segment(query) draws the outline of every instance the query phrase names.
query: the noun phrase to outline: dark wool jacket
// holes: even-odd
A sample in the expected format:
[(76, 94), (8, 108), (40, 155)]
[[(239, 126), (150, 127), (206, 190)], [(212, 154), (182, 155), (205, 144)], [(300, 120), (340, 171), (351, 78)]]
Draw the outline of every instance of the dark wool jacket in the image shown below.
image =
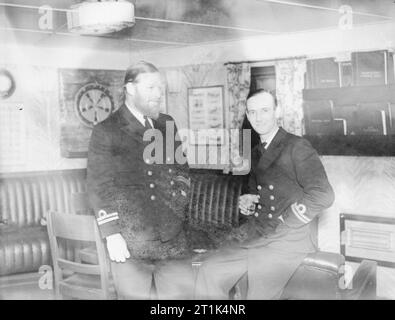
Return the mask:
[[(153, 121), (155, 129), (162, 133), (162, 138), (157, 136), (157, 141), (163, 142), (163, 150), (167, 152), (163, 157), (163, 164), (156, 164), (150, 157), (152, 149), (145, 149), (152, 141), (142, 141), (146, 129), (124, 105), (110, 117), (94, 127), (89, 145), (88, 160), (88, 190), (91, 203), (95, 211), (100, 231), (103, 237), (120, 232), (126, 241), (133, 258), (140, 259), (153, 259), (180, 258), (189, 255), (189, 247), (185, 234), (183, 226), (185, 222), (185, 208), (189, 200), (190, 182), (187, 164), (181, 165), (172, 160), (177, 149), (182, 142), (175, 141), (173, 150), (166, 150), (166, 135), (170, 135), (170, 140), (176, 136), (177, 130), (173, 118), (164, 114), (160, 114), (159, 118)], [(152, 154), (156, 156), (161, 155), (156, 149)], [(171, 129), (166, 132), (166, 125)]]
[(300, 137), (288, 133), (280, 127), (278, 132), (266, 150), (259, 143), (252, 151), (251, 159), (252, 165), (247, 187), (243, 193), (258, 194), (260, 198), (259, 203), (256, 208), (256, 215), (248, 217), (249, 231), (249, 239), (255, 239), (273, 233), (280, 224), (284, 223), (291, 228), (298, 228), (308, 224), (327, 208), (331, 206), (334, 200), (334, 192), (328, 180), (325, 170), (317, 153), (308, 141)]

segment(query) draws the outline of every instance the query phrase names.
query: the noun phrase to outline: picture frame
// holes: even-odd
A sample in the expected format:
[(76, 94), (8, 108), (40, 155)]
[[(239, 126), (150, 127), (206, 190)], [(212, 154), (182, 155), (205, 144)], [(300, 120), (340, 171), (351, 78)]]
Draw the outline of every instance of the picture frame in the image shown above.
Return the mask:
[(341, 213), (339, 217), (340, 227), (340, 253), (345, 257), (346, 261), (359, 263), (365, 260), (376, 260), (379, 266), (391, 268), (395, 268), (395, 248), (392, 239), (395, 234), (395, 218), (376, 216), (345, 213)]
[(188, 112), (188, 118), (190, 133), (190, 145), (223, 145), (225, 140), (224, 133), (225, 118), (224, 113), (224, 88), (221, 84), (217, 86), (193, 87), (187, 88)]

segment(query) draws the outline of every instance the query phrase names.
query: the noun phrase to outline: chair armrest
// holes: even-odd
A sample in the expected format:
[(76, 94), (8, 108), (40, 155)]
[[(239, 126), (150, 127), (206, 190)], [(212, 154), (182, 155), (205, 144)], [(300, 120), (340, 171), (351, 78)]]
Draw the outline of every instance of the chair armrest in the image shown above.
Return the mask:
[(327, 252), (315, 252), (307, 255), (286, 285), (280, 298), (281, 299), (321, 300), (323, 299), (327, 300), (340, 299), (341, 295), (339, 284), (339, 280), (345, 261), (344, 257), (340, 254)]
[(377, 261), (363, 260), (358, 268), (355, 273), (351, 281), (351, 289), (345, 289), (342, 295), (343, 299), (350, 300), (371, 300), (376, 299), (377, 289)]
[(334, 273), (338, 273), (341, 266), (345, 264), (345, 259), (342, 255), (335, 253), (319, 251), (310, 254), (304, 259), (301, 265), (305, 265), (306, 266), (334, 272)]

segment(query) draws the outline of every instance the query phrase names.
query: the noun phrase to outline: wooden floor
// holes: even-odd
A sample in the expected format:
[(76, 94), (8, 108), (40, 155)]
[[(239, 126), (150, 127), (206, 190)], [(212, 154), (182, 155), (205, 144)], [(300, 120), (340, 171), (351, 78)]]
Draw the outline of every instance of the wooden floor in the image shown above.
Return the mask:
[(55, 295), (53, 289), (40, 289), (39, 284), (39, 279), (40, 275), (37, 273), (33, 273), (31, 274), (26, 274), (4, 277), (0, 277), (0, 300), (55, 300)]
[[(37, 285), (31, 284), (27, 284), (23, 285), (15, 285), (7, 287), (0, 287), (0, 300), (55, 300), (55, 295), (53, 290), (44, 290), (40, 289)], [(388, 299), (381, 297), (377, 297), (377, 300), (388, 300)]]
[(7, 287), (0, 287), (0, 300), (54, 300), (55, 296), (53, 290), (49, 290), (47, 289), (43, 290), (38, 287), (37, 284), (25, 284), (23, 285), (15, 285)]
[[(40, 289), (37, 275), (31, 274), (25, 275), (18, 275), (18, 277), (10, 276), (12, 277), (0, 277), (0, 300), (55, 300), (55, 295), (53, 290), (47, 289)], [(375, 299), (380, 300), (388, 300), (388, 298), (382, 297), (380, 296)]]

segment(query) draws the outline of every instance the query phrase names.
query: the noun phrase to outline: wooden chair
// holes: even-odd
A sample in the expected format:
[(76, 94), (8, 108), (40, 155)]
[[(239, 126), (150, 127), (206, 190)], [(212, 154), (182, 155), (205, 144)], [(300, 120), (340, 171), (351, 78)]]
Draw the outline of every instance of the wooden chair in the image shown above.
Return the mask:
[[(116, 299), (116, 294), (109, 282), (109, 267), (107, 262), (106, 253), (94, 216), (67, 214), (63, 214), (49, 211), (47, 217), (47, 225), (50, 245), (54, 269), (55, 287), (55, 292), (58, 299), (62, 296), (81, 299), (91, 299), (95, 300), (102, 299)], [(60, 256), (59, 243), (59, 238), (80, 242), (91, 242), (95, 244), (98, 263), (92, 264), (70, 261)]]
[[(95, 218), (93, 210), (90, 205), (87, 192), (75, 192), (71, 194), (71, 205), (73, 209), (76, 213), (85, 215), (89, 215), (93, 218)], [(94, 264), (92, 265), (98, 264), (99, 260), (99, 256), (95, 246), (86, 246), (79, 250), (79, 258), (83, 263), (88, 264)], [(155, 299), (155, 287), (152, 287), (150, 295), (151, 299)], [(112, 276), (110, 276), (110, 282), (112, 282)], [(110, 264), (108, 264), (108, 268), (110, 268)], [(109, 260), (106, 261), (109, 262)]]

